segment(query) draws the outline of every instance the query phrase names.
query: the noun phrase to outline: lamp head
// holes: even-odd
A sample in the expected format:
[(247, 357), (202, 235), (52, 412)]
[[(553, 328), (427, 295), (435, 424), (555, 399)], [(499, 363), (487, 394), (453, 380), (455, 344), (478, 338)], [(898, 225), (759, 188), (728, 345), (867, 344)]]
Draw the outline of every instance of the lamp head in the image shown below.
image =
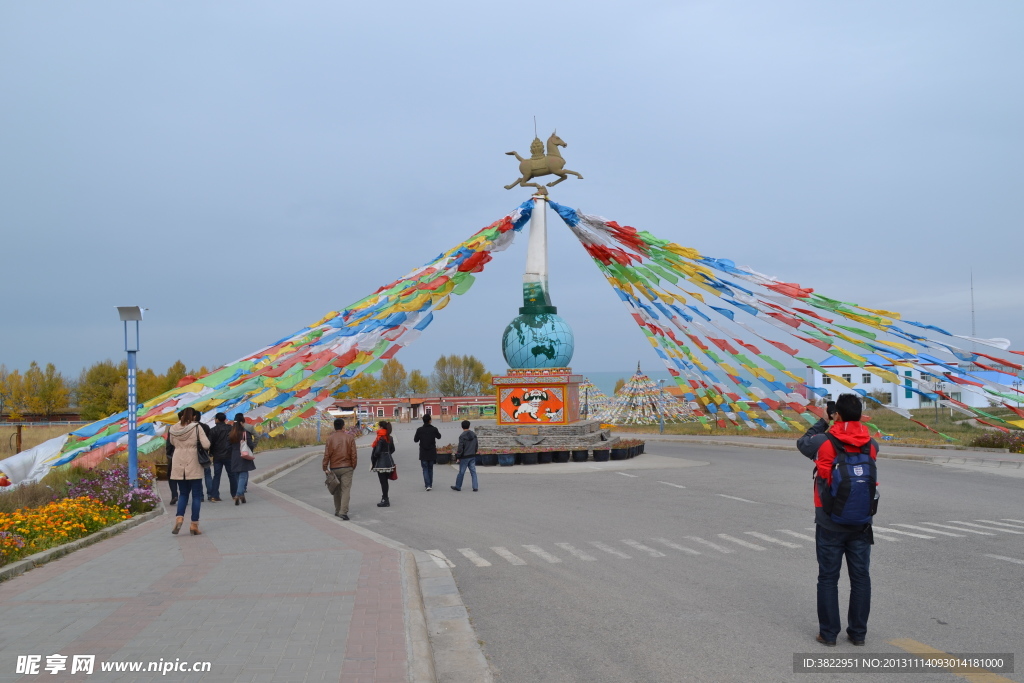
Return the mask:
[(117, 308), (120, 320), (125, 322), (132, 321), (142, 321), (144, 309), (138, 306), (118, 306)]

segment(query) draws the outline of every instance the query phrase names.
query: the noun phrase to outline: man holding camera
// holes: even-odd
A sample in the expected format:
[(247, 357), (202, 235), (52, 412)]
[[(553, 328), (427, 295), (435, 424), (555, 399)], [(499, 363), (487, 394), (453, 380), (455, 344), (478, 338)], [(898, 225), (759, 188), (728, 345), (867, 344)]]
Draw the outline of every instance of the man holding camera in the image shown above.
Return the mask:
[(878, 503), (876, 459), (878, 447), (861, 421), (862, 405), (860, 398), (854, 394), (841, 394), (835, 402), (829, 401), (826, 408), (828, 419), (821, 419), (796, 442), (800, 452), (815, 462), (814, 489), (817, 558), (819, 567), (817, 587), (817, 607), (819, 630), (816, 640), (826, 646), (834, 646), (841, 627), (838, 596), (838, 581), (844, 555), (851, 584), (847, 637), (854, 645), (864, 645), (871, 598), (871, 587), (869, 570), (871, 546), (873, 542), (871, 522)]

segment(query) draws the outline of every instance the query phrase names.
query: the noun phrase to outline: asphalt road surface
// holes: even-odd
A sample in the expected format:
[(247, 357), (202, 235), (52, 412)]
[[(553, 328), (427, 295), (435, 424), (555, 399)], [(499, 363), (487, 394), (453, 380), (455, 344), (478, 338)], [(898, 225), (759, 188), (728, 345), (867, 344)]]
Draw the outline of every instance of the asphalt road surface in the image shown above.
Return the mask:
[[(648, 443), (649, 453), (624, 463), (480, 468), (481, 492), (449, 490), (456, 473), (452, 467), (436, 466), (434, 491), (425, 492), (410, 431), (398, 430), (399, 482), (392, 482), (391, 508), (376, 508), (381, 493), (364, 448), (353, 488), (350, 521), (428, 553), (450, 566), (497, 680), (514, 682), (753, 681), (1023, 681), (1024, 662), (996, 678), (975, 678), (942, 670), (915, 674), (826, 674), (793, 672), (794, 653), (831, 657), (908, 656), (913, 652), (1024, 654), (1024, 495), (1020, 478), (908, 461), (880, 459), (881, 499), (872, 558), (873, 604), (865, 648), (842, 641), (833, 649), (817, 644), (811, 464), (797, 452), (665, 443)], [(317, 458), (274, 482), (273, 487), (317, 507), (331, 508)], [(839, 583), (843, 617), (849, 586), (845, 570)], [(458, 430), (446, 423), (444, 441), (455, 440)]]

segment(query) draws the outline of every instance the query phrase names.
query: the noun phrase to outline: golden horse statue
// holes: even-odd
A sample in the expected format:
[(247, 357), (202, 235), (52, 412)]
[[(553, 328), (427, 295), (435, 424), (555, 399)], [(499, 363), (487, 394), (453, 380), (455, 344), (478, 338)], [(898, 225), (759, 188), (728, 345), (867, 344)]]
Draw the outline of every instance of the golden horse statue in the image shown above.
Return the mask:
[(551, 187), (565, 180), (571, 174), (583, 180), (581, 173), (564, 168), (565, 162), (559, 151), (559, 147), (564, 147), (568, 145), (554, 132), (547, 140), (546, 155), (544, 145), (536, 136), (531, 145), (531, 157), (527, 160), (514, 151), (505, 153), (514, 156), (520, 161), (519, 169), (522, 176), (510, 185), (506, 185), (504, 189), (511, 189), (517, 185), (538, 188), (540, 194), (547, 194), (545, 186), (537, 183), (527, 182), (532, 179), (547, 175), (555, 175), (559, 176), (558, 180), (548, 183), (546, 187)]

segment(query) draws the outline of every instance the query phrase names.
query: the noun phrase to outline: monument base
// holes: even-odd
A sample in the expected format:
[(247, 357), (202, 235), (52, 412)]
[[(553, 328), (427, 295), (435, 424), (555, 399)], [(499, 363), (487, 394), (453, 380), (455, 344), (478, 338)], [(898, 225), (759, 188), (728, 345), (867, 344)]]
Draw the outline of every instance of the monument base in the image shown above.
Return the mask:
[(564, 450), (587, 450), (615, 448), (619, 441), (619, 437), (612, 437), (610, 430), (601, 428), (601, 422), (594, 420), (585, 420), (566, 425), (524, 425), (510, 424), (480, 425), (476, 430), (479, 448), (497, 451), (506, 451), (512, 448), (529, 448), (534, 446)]

